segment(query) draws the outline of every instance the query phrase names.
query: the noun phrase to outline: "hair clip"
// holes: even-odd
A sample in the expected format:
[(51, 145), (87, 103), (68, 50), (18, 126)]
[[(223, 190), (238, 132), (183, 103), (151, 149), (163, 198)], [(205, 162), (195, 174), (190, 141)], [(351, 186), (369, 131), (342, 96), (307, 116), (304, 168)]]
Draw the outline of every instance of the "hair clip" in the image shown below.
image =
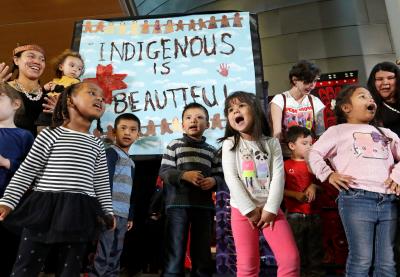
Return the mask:
[(330, 103), (330, 109), (333, 110), (335, 109), (336, 104), (336, 100), (334, 99), (332, 99)]

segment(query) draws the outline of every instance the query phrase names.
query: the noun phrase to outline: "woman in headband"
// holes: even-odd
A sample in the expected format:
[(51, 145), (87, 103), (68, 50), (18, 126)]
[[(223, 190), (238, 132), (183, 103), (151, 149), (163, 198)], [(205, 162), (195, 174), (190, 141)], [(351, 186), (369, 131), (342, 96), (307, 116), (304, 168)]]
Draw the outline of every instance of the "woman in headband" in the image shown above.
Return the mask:
[(45, 52), (41, 46), (32, 44), (27, 44), (16, 47), (13, 51), (13, 61), (12, 72), (8, 74), (8, 67), (4, 63), (0, 64), (0, 81), (5, 82), (10, 79), (11, 75), (15, 72), (15, 76), (12, 80), (5, 83), (5, 89), (10, 90), (15, 90), (21, 93), (25, 108), (25, 113), (21, 116), (15, 119), (15, 123), (18, 127), (29, 130), (35, 137), (37, 132), (35, 124), (35, 121), (42, 110), (46, 112), (51, 112), (52, 107), (55, 106), (55, 99), (50, 99), (50, 102), (44, 102), (44, 96), (40, 85), (39, 80), (43, 73), (45, 68)]

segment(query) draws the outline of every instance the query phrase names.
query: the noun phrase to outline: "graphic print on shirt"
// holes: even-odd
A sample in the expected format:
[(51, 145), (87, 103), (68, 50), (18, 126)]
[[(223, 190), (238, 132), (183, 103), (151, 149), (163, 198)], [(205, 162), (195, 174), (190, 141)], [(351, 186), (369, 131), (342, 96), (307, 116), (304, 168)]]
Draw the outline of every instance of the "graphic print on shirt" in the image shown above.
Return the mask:
[(244, 149), (240, 149), (241, 158), (242, 162), (242, 177), (244, 178), (246, 185), (247, 188), (253, 188), (253, 180), (256, 176), (256, 172), (255, 165), (254, 161), (252, 157), (252, 150)]
[(389, 155), (388, 143), (389, 143), (388, 139), (382, 135), (377, 132), (366, 133), (356, 132), (353, 135), (354, 142), (353, 143), (354, 155), (360, 156), (364, 158), (375, 159), (388, 159)]
[(269, 176), (268, 157), (268, 153), (264, 153), (260, 151), (256, 150), (254, 154), (255, 154), (255, 161), (256, 165), (257, 177), (259, 183), (261, 187), (261, 189), (268, 189), (267, 186)]
[(288, 107), (284, 109), (283, 115), (284, 113), (283, 126), (284, 126), (286, 131), (291, 127), (294, 126), (300, 126), (305, 127), (310, 130), (312, 129), (313, 117), (312, 107), (310, 106), (306, 106), (297, 109)]

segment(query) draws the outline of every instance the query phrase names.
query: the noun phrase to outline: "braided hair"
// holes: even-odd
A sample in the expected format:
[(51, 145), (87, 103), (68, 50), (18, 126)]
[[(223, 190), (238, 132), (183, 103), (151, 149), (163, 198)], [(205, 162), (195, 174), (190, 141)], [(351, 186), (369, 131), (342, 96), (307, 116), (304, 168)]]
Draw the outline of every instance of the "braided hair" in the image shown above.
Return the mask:
[(63, 125), (65, 121), (70, 119), (70, 117), (68, 109), (68, 102), (70, 98), (71, 95), (85, 83), (81, 82), (67, 87), (59, 96), (56, 106), (53, 113), (52, 120), (51, 128), (55, 128)]

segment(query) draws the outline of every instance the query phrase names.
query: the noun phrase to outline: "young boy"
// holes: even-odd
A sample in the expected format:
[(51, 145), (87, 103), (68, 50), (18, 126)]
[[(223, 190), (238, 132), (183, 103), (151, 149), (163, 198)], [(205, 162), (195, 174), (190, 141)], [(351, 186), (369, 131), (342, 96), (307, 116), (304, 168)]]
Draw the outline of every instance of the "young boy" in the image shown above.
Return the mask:
[(166, 215), (165, 260), (162, 276), (167, 277), (185, 276), (184, 267), (185, 253), (190, 228), (190, 254), (192, 261), (192, 271), (191, 276), (212, 276), (213, 271), (211, 257), (211, 230), (214, 213), (214, 204), (212, 198), (212, 192), (216, 185), (223, 181), (221, 164), (217, 157), (214, 147), (205, 142), (204, 132), (209, 126), (209, 115), (205, 107), (197, 103), (192, 103), (185, 106), (182, 115), (183, 137), (170, 142), (163, 156), (160, 169), (160, 175), (164, 182)]
[(287, 135), (288, 147), (291, 152), (291, 158), (284, 162), (285, 174), (286, 182), (285, 187), (284, 198), (286, 209), (287, 219), (292, 228), (294, 236), (296, 240), (301, 259), (301, 276), (314, 277), (326, 275), (322, 268), (322, 262), (323, 254), (321, 221), (315, 203), (317, 186), (313, 183), (314, 177), (308, 168), (305, 158), (312, 144), (311, 131), (304, 127), (294, 126), (289, 128)]
[(129, 156), (128, 152), (130, 147), (139, 136), (140, 128), (140, 121), (137, 116), (129, 113), (125, 113), (118, 116), (115, 120), (113, 132), (115, 136), (115, 145), (110, 146), (106, 151), (112, 196), (113, 207), (116, 221), (116, 226), (115, 230), (104, 230), (100, 236), (94, 261), (93, 267), (89, 269), (89, 276), (119, 276), (120, 264), (120, 257), (123, 247), (125, 233), (131, 229), (133, 225), (132, 187), (135, 170), (135, 165)]

